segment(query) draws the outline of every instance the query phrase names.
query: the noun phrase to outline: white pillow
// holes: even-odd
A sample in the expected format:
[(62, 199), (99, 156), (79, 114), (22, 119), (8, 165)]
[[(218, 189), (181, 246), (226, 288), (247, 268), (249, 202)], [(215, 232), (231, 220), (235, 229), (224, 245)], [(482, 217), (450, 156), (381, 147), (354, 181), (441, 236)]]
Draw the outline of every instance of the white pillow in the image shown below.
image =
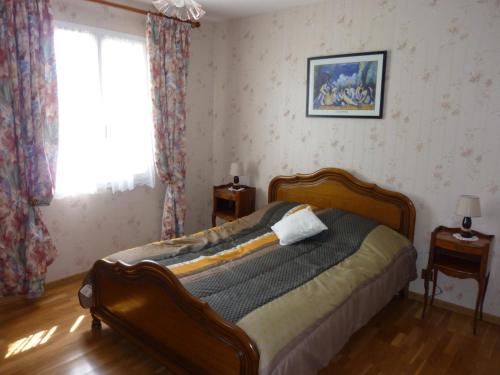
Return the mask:
[(314, 214), (310, 207), (307, 207), (291, 214), (283, 218), (274, 225), (271, 228), (280, 240), (280, 245), (289, 245), (315, 235), (329, 228)]

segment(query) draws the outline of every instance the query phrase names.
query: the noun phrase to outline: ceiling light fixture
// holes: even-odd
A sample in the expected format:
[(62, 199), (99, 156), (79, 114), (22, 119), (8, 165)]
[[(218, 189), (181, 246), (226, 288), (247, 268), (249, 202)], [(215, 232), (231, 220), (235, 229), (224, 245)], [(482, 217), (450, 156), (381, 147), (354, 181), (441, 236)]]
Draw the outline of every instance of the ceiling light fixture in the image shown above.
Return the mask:
[(157, 10), (166, 16), (170, 17), (174, 17), (185, 21), (189, 20), (194, 21), (198, 21), (206, 12), (202, 9), (201, 5), (194, 0), (154, 0), (153, 3)]

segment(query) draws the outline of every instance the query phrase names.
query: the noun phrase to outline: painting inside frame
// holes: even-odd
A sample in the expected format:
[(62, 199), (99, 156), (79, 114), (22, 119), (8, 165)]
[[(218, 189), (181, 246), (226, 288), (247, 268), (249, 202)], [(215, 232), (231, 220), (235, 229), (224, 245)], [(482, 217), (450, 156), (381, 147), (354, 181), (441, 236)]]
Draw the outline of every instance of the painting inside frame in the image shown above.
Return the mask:
[(382, 118), (383, 112), (383, 103), (385, 68), (386, 51), (308, 58), (307, 116), (326, 117), (353, 117)]

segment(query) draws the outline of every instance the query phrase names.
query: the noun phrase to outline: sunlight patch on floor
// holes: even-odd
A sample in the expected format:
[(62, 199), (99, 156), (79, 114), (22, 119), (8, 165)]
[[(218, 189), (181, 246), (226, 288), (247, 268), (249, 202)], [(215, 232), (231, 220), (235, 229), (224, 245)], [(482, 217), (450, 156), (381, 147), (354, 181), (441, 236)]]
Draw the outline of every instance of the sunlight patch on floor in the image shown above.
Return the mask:
[(80, 315), (75, 321), (70, 329), (70, 331), (68, 332), (72, 333), (78, 328), (82, 321), (85, 317), (84, 315)]
[(8, 345), (7, 353), (4, 358), (6, 359), (10, 357), (19, 353), (27, 351), (40, 345), (42, 345), (48, 342), (56, 330), (57, 330), (58, 326), (57, 325), (48, 330), (43, 330), (30, 335), (26, 337), (20, 339)]

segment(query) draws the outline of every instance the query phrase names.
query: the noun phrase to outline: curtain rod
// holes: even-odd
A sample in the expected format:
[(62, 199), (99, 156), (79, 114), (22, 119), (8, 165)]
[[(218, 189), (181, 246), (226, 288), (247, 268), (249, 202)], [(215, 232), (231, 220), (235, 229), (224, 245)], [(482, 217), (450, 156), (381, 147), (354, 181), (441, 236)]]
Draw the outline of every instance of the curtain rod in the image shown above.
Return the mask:
[(191, 24), (192, 28), (196, 28), (200, 27), (200, 22), (188, 20), (182, 20), (175, 17), (171, 17), (160, 13), (156, 13), (126, 5), (120, 4), (105, 0), (85, 0), (85, 1), (99, 4), (104, 5), (111, 7), (136, 13), (145, 15), (150, 14), (176, 20), (182, 22)]

